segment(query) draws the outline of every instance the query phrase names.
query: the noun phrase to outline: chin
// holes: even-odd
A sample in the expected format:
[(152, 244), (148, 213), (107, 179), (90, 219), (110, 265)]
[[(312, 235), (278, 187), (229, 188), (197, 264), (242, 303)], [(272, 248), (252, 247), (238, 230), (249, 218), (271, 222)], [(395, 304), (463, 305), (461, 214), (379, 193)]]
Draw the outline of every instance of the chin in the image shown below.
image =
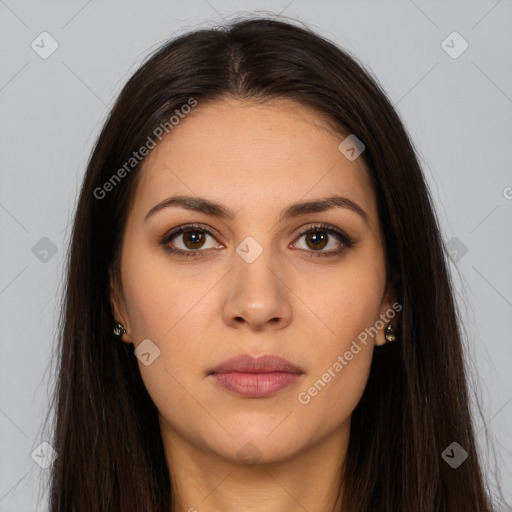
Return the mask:
[(299, 438), (299, 434), (284, 430), (280, 433), (274, 432), (269, 435), (275, 427), (275, 423), (271, 429), (261, 428), (244, 429), (237, 432), (231, 431), (234, 438), (224, 439), (218, 443), (212, 443), (212, 438), (209, 439), (210, 449), (222, 457), (236, 463), (253, 466), (254, 464), (276, 463), (288, 460), (298, 454), (304, 446)]

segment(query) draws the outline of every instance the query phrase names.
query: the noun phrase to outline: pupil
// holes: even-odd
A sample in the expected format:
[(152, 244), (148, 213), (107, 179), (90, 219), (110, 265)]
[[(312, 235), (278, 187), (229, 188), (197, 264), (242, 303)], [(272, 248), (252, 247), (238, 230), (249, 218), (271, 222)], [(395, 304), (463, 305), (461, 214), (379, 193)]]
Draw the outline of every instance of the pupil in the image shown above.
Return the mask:
[(190, 234), (186, 237), (187, 241), (193, 245), (196, 245), (202, 241), (202, 233), (201, 233), (197, 231), (189, 231)]
[[(325, 240), (326, 239), (326, 235), (321, 233), (319, 234), (318, 232), (314, 232), (313, 234), (312, 232), (310, 239), (315, 247), (319, 247)], [(323, 248), (323, 247), (324, 246), (320, 247)]]

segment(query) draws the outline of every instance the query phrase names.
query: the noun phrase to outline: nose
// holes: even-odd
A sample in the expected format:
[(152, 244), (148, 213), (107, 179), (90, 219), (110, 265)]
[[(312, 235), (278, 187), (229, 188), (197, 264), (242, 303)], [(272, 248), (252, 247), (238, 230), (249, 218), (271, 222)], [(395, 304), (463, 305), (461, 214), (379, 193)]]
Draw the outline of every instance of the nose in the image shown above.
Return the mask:
[(293, 294), (287, 282), (287, 277), (283, 267), (278, 265), (275, 258), (273, 259), (269, 251), (264, 251), (255, 261), (248, 263), (236, 254), (234, 256), (234, 268), (230, 271), (226, 285), (228, 290), (223, 306), (223, 312), (224, 322), (231, 327), (239, 329), (258, 331), (266, 331), (282, 329), (291, 323), (292, 311), (290, 299)]

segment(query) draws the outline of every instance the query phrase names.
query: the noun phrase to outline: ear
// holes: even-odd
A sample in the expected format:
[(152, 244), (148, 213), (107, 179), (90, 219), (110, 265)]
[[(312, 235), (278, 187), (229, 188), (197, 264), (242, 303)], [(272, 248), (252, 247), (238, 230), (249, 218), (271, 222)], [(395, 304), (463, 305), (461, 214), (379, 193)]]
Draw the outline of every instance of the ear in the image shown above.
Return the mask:
[(388, 325), (391, 324), (396, 333), (397, 321), (399, 317), (399, 313), (402, 309), (402, 305), (397, 300), (397, 289), (398, 277), (395, 275), (388, 284), (381, 305), (380, 314), (377, 325), (383, 327), (378, 329), (378, 333), (375, 337), (375, 345), (381, 346), (388, 342), (385, 338), (385, 331)]
[(127, 313), (123, 298), (123, 294), (118, 290), (117, 280), (114, 278), (112, 270), (109, 268), (110, 301), (111, 309), (115, 321), (122, 323), (126, 331), (121, 338), (122, 341), (126, 343), (134, 343), (130, 338), (129, 340), (131, 331)]

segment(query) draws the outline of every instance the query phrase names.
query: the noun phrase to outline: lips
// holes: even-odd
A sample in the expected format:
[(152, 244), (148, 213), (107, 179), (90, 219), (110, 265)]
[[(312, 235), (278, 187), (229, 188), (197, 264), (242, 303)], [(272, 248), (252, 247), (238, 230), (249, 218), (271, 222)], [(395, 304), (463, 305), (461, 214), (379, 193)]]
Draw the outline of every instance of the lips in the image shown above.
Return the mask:
[(216, 366), (210, 373), (215, 373), (213, 374), (232, 372), (255, 373), (269, 373), (274, 372), (297, 373), (304, 373), (301, 369), (288, 361), (278, 356), (272, 355), (266, 355), (258, 357), (242, 354), (229, 359)]
[(278, 356), (268, 355), (257, 357), (246, 355), (240, 355), (229, 359), (214, 368), (208, 375), (219, 385), (223, 388), (238, 395), (250, 398), (261, 398), (271, 396), (300, 380), (304, 373), (301, 368)]

